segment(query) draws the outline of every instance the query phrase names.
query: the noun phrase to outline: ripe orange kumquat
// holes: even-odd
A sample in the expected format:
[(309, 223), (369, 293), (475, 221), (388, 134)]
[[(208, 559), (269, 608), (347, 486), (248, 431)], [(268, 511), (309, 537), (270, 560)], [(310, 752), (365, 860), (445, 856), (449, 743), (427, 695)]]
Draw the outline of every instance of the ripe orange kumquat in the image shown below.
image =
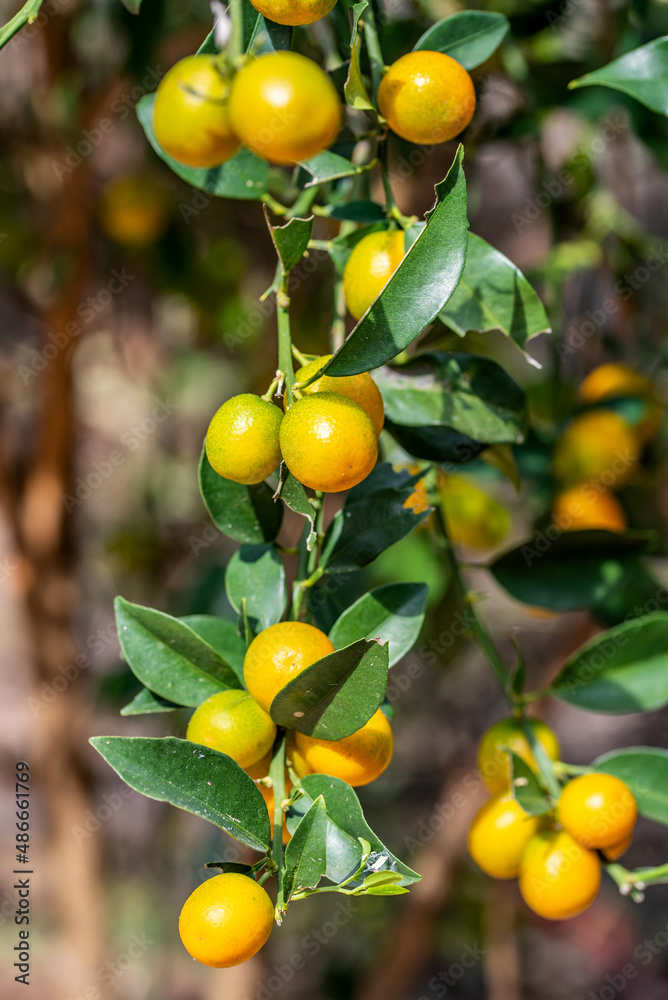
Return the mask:
[[(498, 721), (482, 735), (478, 750), (478, 766), (483, 780), (493, 794), (509, 790), (511, 779), (511, 767), (507, 751), (502, 748), (507, 747), (519, 756), (536, 772), (537, 766), (529, 741), (520, 722), (511, 718)], [(560, 751), (557, 735), (541, 720), (532, 719), (528, 721), (535, 737), (552, 760), (558, 760)]]
[(192, 892), (184, 904), (179, 919), (179, 932), (183, 945), (193, 958), (205, 965), (216, 968), (227, 968), (244, 962), (257, 953), (267, 941), (273, 927), (274, 907), (268, 894), (257, 882), (243, 874), (225, 873), (208, 879)]
[(575, 417), (565, 430), (555, 447), (553, 457), (553, 470), (556, 478), (566, 486), (595, 482), (609, 488), (621, 486), (630, 478), (638, 461), (639, 449), (636, 437), (625, 421), (617, 414), (609, 410), (599, 409), (586, 412)]
[(279, 466), (281, 459), (279, 432), (283, 416), (281, 411), (272, 403), (254, 394), (246, 393), (234, 397), (222, 405), (211, 420), (207, 433), (205, 446), (207, 457), (212, 467), (220, 476), (241, 484), (252, 485), (263, 481)]
[(595, 899), (600, 885), (601, 875), (601, 863), (596, 853), (582, 846), (566, 831), (546, 830), (537, 833), (529, 842), (522, 856), (519, 877), (520, 890), (525, 901), (537, 914), (551, 920), (560, 920), (572, 918), (587, 909)]
[(588, 484), (575, 486), (558, 494), (553, 503), (553, 519), (564, 530), (604, 529), (611, 531), (625, 531), (627, 527), (626, 517), (623, 508), (615, 496), (606, 489)]
[(410, 142), (431, 145), (448, 141), (464, 130), (472, 119), (476, 103), (475, 90), (470, 75), (459, 62), (444, 53), (426, 50), (418, 50), (404, 55), (391, 65), (381, 82), (378, 91), (378, 107), (393, 131)]
[(284, 621), (266, 628), (255, 637), (248, 648), (244, 661), (244, 681), (249, 692), (262, 708), (268, 712), (275, 695), (306, 668), (334, 651), (334, 646), (323, 632), (309, 624), (295, 621)]
[(517, 877), (522, 855), (529, 841), (540, 828), (541, 820), (537, 817), (531, 816), (524, 811), (512, 794), (505, 792), (496, 795), (483, 806), (474, 819), (468, 835), (468, 848), (473, 859), (486, 874), (498, 879), (509, 879)]
[(369, 721), (361, 728), (350, 736), (334, 741), (313, 738), (297, 732), (295, 736), (295, 745), (303, 760), (313, 773), (324, 773), (341, 779), (354, 787), (366, 784), (376, 779), (387, 767), (391, 759), (393, 750), (393, 738), (390, 722), (379, 708)]
[[(317, 393), (332, 392), (348, 397), (362, 407), (369, 416), (378, 436), (382, 430), (384, 419), (384, 406), (381, 393), (370, 374), (367, 372), (351, 376), (333, 377), (325, 374), (300, 391), (307, 395)], [(305, 382), (329, 361), (333, 355), (325, 355), (309, 362), (297, 370), (295, 377), (297, 383)], [(283, 405), (287, 410), (287, 396)]]
[(343, 287), (345, 300), (348, 310), (355, 319), (360, 319), (379, 295), (400, 264), (404, 256), (404, 233), (400, 230), (385, 230), (371, 233), (360, 240), (354, 247), (344, 269), (343, 278)]
[(311, 24), (326, 16), (336, 5), (337, 0), (251, 0), (254, 7), (264, 16), (275, 23), (292, 26)]
[(276, 735), (276, 727), (268, 714), (245, 690), (225, 690), (211, 696), (196, 708), (188, 724), (186, 738), (192, 742), (213, 748), (231, 757), (243, 768), (251, 767), (270, 754)]
[(560, 797), (557, 810), (560, 823), (578, 842), (591, 849), (612, 849), (624, 843), (632, 835), (637, 817), (637, 807), (635, 799), (629, 787), (615, 776), (600, 772), (595, 772), (576, 777), (567, 784)]

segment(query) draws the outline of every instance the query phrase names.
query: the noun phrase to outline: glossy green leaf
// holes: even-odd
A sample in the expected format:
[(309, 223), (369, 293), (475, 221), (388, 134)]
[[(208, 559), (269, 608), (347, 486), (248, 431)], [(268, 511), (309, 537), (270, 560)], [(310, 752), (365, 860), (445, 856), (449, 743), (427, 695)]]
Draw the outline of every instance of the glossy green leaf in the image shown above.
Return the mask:
[(295, 677), (275, 697), (270, 707), (270, 715), (277, 724), (320, 739), (337, 740), (350, 735), (366, 724), (384, 700), (388, 678), (388, 647), (377, 642), (361, 639), (318, 660)]
[(597, 770), (614, 775), (622, 780), (629, 786), (636, 800), (640, 815), (668, 826), (668, 750), (658, 748), (641, 746), (614, 750), (599, 757), (593, 763), (593, 767)]
[(150, 798), (166, 802), (211, 822), (254, 850), (266, 852), (270, 844), (270, 825), (265, 803), (253, 780), (228, 756), (210, 748), (171, 737), (160, 739), (101, 736), (90, 739), (91, 744), (130, 787)]
[(440, 319), (460, 336), (465, 336), (468, 330), (482, 332), (499, 329), (522, 349), (531, 338), (541, 333), (550, 331), (550, 324), (544, 308), (535, 291), (519, 269), (499, 251), (474, 234), (469, 234), (468, 250), (465, 268), (459, 285), (440, 315)]
[(394, 423), (386, 416), (384, 428), (408, 454), (420, 459), (451, 464), (465, 464), (473, 460), (487, 448), (486, 443), (475, 441), (469, 437), (444, 426), (435, 426), (409, 427)]
[(256, 544), (273, 541), (280, 530), (283, 514), (282, 504), (274, 501), (272, 491), (266, 483), (250, 486), (238, 484), (219, 476), (212, 468), (203, 449), (199, 469), (200, 489), (204, 503), (212, 519), (221, 532), (236, 541)]
[(371, 885), (366, 891), (366, 895), (388, 896), (392, 896), (406, 893), (410, 890), (402, 886), (390, 884), (383, 885)]
[(399, 583), (379, 587), (363, 595), (341, 614), (330, 631), (329, 638), (336, 648), (341, 648), (362, 638), (379, 640), (383, 643), (389, 643), (389, 667), (393, 666), (410, 650), (417, 639), (424, 619), (428, 589), (426, 585), (413, 583)]
[[(137, 116), (149, 142), (155, 151), (174, 173), (191, 186), (216, 197), (223, 197), (241, 200), (259, 200), (267, 193), (268, 187), (269, 168), (266, 162), (260, 159), (246, 149), (241, 149), (235, 156), (218, 167), (208, 168), (197, 168), (185, 166), (168, 155), (160, 146), (156, 139), (153, 127), (153, 107), (155, 99), (155, 94), (148, 94), (141, 98), (136, 107)], [(193, 216), (199, 214), (203, 207), (200, 196), (190, 206), (186, 202), (183, 208), (190, 209)]]
[(265, 17), (256, 10), (249, 0), (243, 0), (243, 21), (244, 51), (251, 51), (254, 56), (258, 56), (281, 50), (287, 50), (291, 49), (292, 33), (292, 27), (276, 24)]
[(362, 0), (352, 6), (353, 21), (350, 48), (350, 60), (348, 74), (344, 90), (346, 102), (349, 106), (359, 110), (373, 110), (374, 106), (370, 98), (363, 79), (360, 62), (362, 43), (362, 39), (359, 33), (358, 25), (360, 17), (369, 5), (368, 0)]
[(348, 220), (360, 223), (368, 223), (383, 222), (386, 217), (385, 209), (381, 204), (371, 201), (359, 201), (355, 202), (350, 202), (334, 207), (330, 213), (330, 217), (340, 220)]
[(284, 273), (287, 273), (299, 263), (307, 249), (313, 226), (313, 217), (306, 219), (292, 218), (286, 225), (275, 227), (268, 223), (270, 232)]
[(307, 188), (334, 180), (363, 173), (369, 168), (357, 166), (339, 154), (327, 150), (317, 154), (306, 161), (301, 162), (300, 166), (306, 170), (312, 176), (313, 180), (306, 184)]
[(589, 711), (608, 713), (629, 713), (655, 710), (668, 704), (668, 612), (658, 612), (622, 623), (594, 637), (569, 657), (561, 673), (551, 686), (550, 691), (561, 700)]
[(306, 518), (310, 524), (310, 529), (307, 538), (307, 550), (311, 551), (317, 540), (315, 524), (316, 511), (304, 486), (289, 472), (281, 486), (280, 497), (290, 509)]
[(257, 633), (280, 621), (284, 613), (287, 597), (284, 566), (282, 560), (272, 544), (257, 545), (243, 544), (231, 558), (226, 570), (225, 579), (225, 588), (228, 599), (233, 608), (240, 614), (242, 607), (241, 600), (246, 597), (246, 612), (253, 631)]
[(389, 465), (384, 464), (376, 467), (366, 480), (349, 492), (344, 508), (336, 513), (327, 530), (323, 546), (321, 564), (328, 574), (352, 572), (369, 564), (390, 546), (408, 534), (430, 514), (428, 510), (419, 514), (404, 506), (404, 502), (411, 495), (421, 474), (412, 476), (404, 470), (396, 474)]
[(429, 50), (442, 52), (455, 59), (469, 71), (485, 62), (495, 51), (508, 33), (510, 26), (508, 19), (501, 13), (471, 10), (457, 12), (440, 21), (425, 32), (414, 46), (414, 50)]
[(338, 884), (358, 870), (362, 856), (362, 846), (358, 838), (362, 838), (368, 842), (373, 853), (369, 859), (366, 875), (375, 870), (396, 870), (401, 876), (401, 885), (409, 885), (420, 880), (420, 876), (397, 859), (385, 846), (367, 824), (357, 796), (351, 787), (339, 779), (326, 775), (313, 774), (300, 779), (300, 786), (306, 794), (293, 804), (287, 818), (288, 829), (292, 832), (318, 796), (323, 795), (327, 813), (327, 878)]
[(650, 109), (663, 115), (668, 115), (668, 34), (623, 55), (605, 66), (572, 81), (569, 85), (571, 89), (589, 86), (600, 85), (619, 91), (631, 96)]
[(466, 183), (462, 167), (463, 149), (461, 146), (446, 177), (436, 188), (437, 199), (434, 208), (428, 213), (426, 225), (379, 296), (323, 370), (331, 376), (351, 375), (380, 367), (400, 353), (439, 315), (457, 286), (464, 268), (467, 246)]
[(515, 753), (508, 747), (503, 747), (508, 754), (511, 762), (512, 774), (511, 792), (524, 811), (531, 815), (543, 815), (551, 811), (552, 805), (543, 790), (534, 771), (526, 764), (524, 760)]
[(230, 665), (189, 627), (177, 619), (156, 610), (133, 604), (118, 596), (115, 601), (116, 620), (119, 640), (124, 657), (137, 678), (155, 694), (181, 705), (195, 707), (211, 695), (225, 689), (238, 687), (238, 679)]
[(243, 663), (247, 646), (238, 632), (236, 624), (214, 616), (206, 615), (192, 615), (179, 618), (224, 658), (230, 664), (241, 681), (243, 687)]
[(147, 688), (143, 688), (120, 712), (121, 716), (125, 716), (171, 712), (182, 706), (156, 695)]
[(435, 352), (423, 355), (397, 369), (383, 368), (373, 375), (382, 394), (387, 418), (394, 424), (411, 427), (444, 426), (485, 444), (519, 443), (523, 440), (528, 420), (526, 395), (498, 364), (486, 358), (468, 354)]
[(326, 870), (327, 817), (323, 796), (318, 796), (303, 817), (285, 850), (285, 872), (283, 878), (284, 899), (288, 902), (294, 894), (300, 891), (317, 887)]
[(563, 612), (593, 607), (617, 586), (626, 574), (634, 572), (639, 558), (648, 551), (653, 539), (648, 533), (634, 532), (621, 533), (598, 530), (560, 532), (556, 527), (539, 532), (530, 540), (503, 554), (493, 562), (490, 568), (495, 578), (513, 597), (526, 604)]

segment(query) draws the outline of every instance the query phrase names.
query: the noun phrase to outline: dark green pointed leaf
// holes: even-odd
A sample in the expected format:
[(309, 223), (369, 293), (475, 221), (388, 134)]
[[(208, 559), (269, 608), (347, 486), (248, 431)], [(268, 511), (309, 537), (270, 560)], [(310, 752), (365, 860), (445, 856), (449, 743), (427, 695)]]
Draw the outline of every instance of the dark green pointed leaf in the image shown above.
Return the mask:
[(360, 223), (370, 223), (383, 222), (386, 217), (386, 212), (384, 206), (372, 201), (359, 201), (355, 202), (350, 202), (334, 207), (330, 213), (330, 217), (340, 220), (348, 220)]
[(231, 667), (219, 654), (183, 622), (159, 611), (133, 604), (118, 596), (115, 602), (116, 620), (119, 640), (124, 657), (135, 675), (147, 687), (156, 694), (180, 705), (195, 707), (208, 697), (222, 690), (238, 687), (238, 679)]
[(170, 712), (175, 710), (182, 706), (156, 695), (147, 688), (143, 688), (120, 712), (121, 716), (126, 716)]
[(246, 645), (244, 639), (239, 635), (236, 624), (210, 615), (189, 615), (180, 619), (194, 631), (229, 663), (243, 684), (243, 663), (246, 651)]
[(374, 106), (369, 96), (363, 79), (360, 62), (362, 43), (362, 39), (359, 33), (358, 24), (360, 17), (369, 5), (368, 0), (362, 0), (352, 6), (353, 22), (350, 49), (350, 60), (348, 74), (344, 90), (346, 103), (357, 110), (373, 110)]
[(246, 597), (246, 611), (251, 626), (256, 633), (280, 621), (284, 613), (287, 597), (284, 566), (282, 560), (272, 544), (250, 545), (244, 544), (231, 558), (226, 570), (225, 579), (226, 594), (233, 608), (240, 614), (242, 608), (241, 601)]
[(270, 707), (271, 717), (277, 724), (320, 739), (337, 740), (350, 735), (366, 724), (384, 700), (388, 677), (388, 646), (362, 639), (321, 659), (300, 673), (276, 695)]
[(300, 166), (306, 170), (312, 176), (313, 180), (306, 184), (307, 188), (330, 181), (363, 173), (370, 168), (357, 166), (339, 154), (329, 151), (324, 151), (317, 154), (306, 161), (301, 162)]
[(368, 860), (368, 868), (365, 874), (381, 870), (391, 870), (400, 873), (402, 885), (409, 885), (420, 880), (420, 876), (397, 859), (385, 846), (367, 824), (359, 800), (351, 787), (339, 779), (326, 775), (313, 774), (300, 779), (300, 786), (306, 794), (293, 804), (287, 818), (288, 829), (292, 832), (318, 796), (323, 795), (327, 813), (327, 878), (337, 884), (355, 873), (360, 865), (362, 857), (362, 846), (358, 838), (362, 838), (368, 842), (373, 853)]
[(285, 872), (283, 878), (284, 897), (287, 903), (297, 891), (316, 888), (326, 871), (327, 819), (324, 799), (319, 795), (303, 817), (285, 850)]
[(394, 424), (408, 427), (445, 426), (476, 441), (488, 444), (519, 443), (523, 440), (527, 424), (527, 401), (524, 393), (499, 365), (489, 359), (468, 354), (435, 352), (422, 355), (398, 369), (384, 368), (373, 374), (382, 394), (387, 418)]
[(519, 269), (499, 251), (474, 234), (469, 234), (468, 250), (465, 268), (459, 285), (440, 315), (441, 320), (463, 338), (469, 330), (483, 332), (499, 329), (522, 349), (535, 335), (550, 331), (550, 324), (544, 308), (535, 291)]
[(658, 748), (641, 746), (614, 750), (599, 757), (593, 763), (593, 767), (597, 770), (614, 775), (627, 784), (635, 797), (640, 815), (668, 826), (668, 750)]
[(323, 370), (331, 376), (351, 375), (380, 367), (400, 353), (439, 315), (457, 286), (464, 268), (467, 247), (466, 184), (462, 166), (463, 150), (460, 146), (453, 164), (445, 179), (436, 188), (437, 199), (434, 208), (428, 213), (426, 225), (379, 296), (364, 315), (348, 338)]
[[(156, 139), (153, 127), (153, 107), (155, 99), (155, 94), (148, 94), (141, 98), (136, 107), (137, 116), (149, 142), (155, 151), (174, 173), (191, 186), (214, 196), (245, 200), (259, 200), (267, 193), (268, 187), (269, 169), (267, 163), (255, 156), (248, 149), (242, 149), (232, 158), (218, 167), (205, 169), (185, 166), (172, 158), (162, 149)], [(182, 209), (192, 208), (192, 216), (201, 212), (201, 194), (191, 207), (186, 202)]]
[(316, 542), (317, 538), (315, 527), (316, 510), (311, 502), (305, 488), (292, 474), (288, 473), (281, 487), (280, 497), (290, 509), (306, 518), (310, 524), (310, 530), (307, 539), (307, 550), (311, 551)]
[(447, 427), (437, 426), (408, 427), (395, 423), (386, 416), (384, 428), (408, 454), (421, 459), (442, 463), (457, 464), (466, 464), (482, 453), (488, 446), (484, 443), (475, 441), (471, 438)]
[(561, 700), (589, 711), (621, 714), (656, 710), (668, 704), (668, 612), (658, 612), (622, 623), (594, 637), (569, 657), (561, 673), (551, 686), (550, 691)]
[(270, 845), (270, 825), (265, 803), (253, 780), (240, 768), (232, 758), (213, 749), (171, 737), (160, 739), (101, 736), (90, 739), (91, 744), (130, 787), (150, 798), (166, 802), (211, 822), (254, 850), (266, 852)]
[(563, 612), (594, 607), (619, 585), (624, 576), (635, 571), (639, 558), (649, 550), (653, 541), (652, 534), (640, 532), (619, 533), (602, 530), (572, 531), (561, 532), (558, 528), (549, 528), (521, 545), (503, 554), (491, 564), (490, 570), (499, 583), (516, 599), (526, 604)]
[(569, 83), (570, 88), (600, 85), (620, 91), (631, 96), (652, 110), (663, 115), (668, 115), (668, 34), (623, 55), (607, 65)]
[(269, 223), (267, 215), (267, 220), (272, 239), (284, 273), (287, 273), (299, 263), (306, 252), (311, 235), (313, 224), (313, 216), (307, 219), (293, 218), (283, 226), (274, 227)]
[(252, 866), (237, 862), (214, 861), (205, 863), (204, 868), (207, 869), (218, 869), (221, 873), (229, 872), (243, 874), (252, 877), (253, 873)]
[(379, 587), (363, 595), (337, 619), (329, 634), (330, 641), (339, 649), (362, 638), (375, 639), (389, 643), (389, 667), (393, 666), (410, 650), (417, 639), (424, 619), (428, 589), (426, 585), (413, 583), (399, 583)]
[(206, 507), (215, 524), (222, 533), (237, 541), (257, 544), (274, 540), (280, 530), (283, 514), (282, 505), (272, 499), (272, 491), (265, 482), (250, 487), (238, 484), (219, 476), (212, 468), (203, 449), (199, 469), (200, 491)]
[(543, 815), (551, 811), (552, 804), (543, 791), (536, 775), (526, 762), (508, 747), (503, 747), (508, 754), (511, 762), (512, 774), (511, 792), (524, 811), (531, 815)]
[(468, 70), (475, 68), (485, 62), (495, 51), (508, 33), (510, 26), (508, 19), (502, 14), (493, 12), (472, 10), (458, 12), (440, 21), (423, 34), (414, 47), (414, 50), (429, 50), (442, 52), (455, 59)]
[(328, 574), (352, 572), (369, 564), (390, 546), (408, 534), (430, 514), (428, 510), (418, 514), (404, 505), (420, 478), (420, 474), (411, 476), (404, 470), (395, 474), (390, 465), (381, 465), (375, 469), (365, 481), (350, 491), (343, 509), (338, 511), (329, 526), (324, 540), (321, 563)]

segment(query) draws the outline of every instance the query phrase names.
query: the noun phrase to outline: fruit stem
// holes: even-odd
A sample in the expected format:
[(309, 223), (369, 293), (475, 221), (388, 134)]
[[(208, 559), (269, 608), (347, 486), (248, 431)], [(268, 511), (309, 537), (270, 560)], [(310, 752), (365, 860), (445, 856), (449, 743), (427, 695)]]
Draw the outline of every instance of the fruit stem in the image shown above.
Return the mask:
[(278, 371), (275, 378), (272, 381), (266, 393), (262, 395), (261, 399), (271, 402), (278, 387), (285, 378), (283, 371)]
[(25, 24), (32, 24), (39, 12), (42, 5), (43, 0), (28, 0), (21, 8), (0, 30), (0, 48), (4, 46), (16, 33), (22, 29)]
[(295, 380), (292, 356), (292, 346), (289, 311), (290, 305), (290, 298), (288, 292), (288, 275), (283, 271), (280, 286), (276, 294), (278, 338), (278, 354), (279, 368), (285, 375), (285, 386), (288, 407), (292, 404), (293, 400), (292, 390)]
[(273, 787), (274, 801), (273, 860), (277, 867), (277, 896), (275, 908), (275, 921), (280, 925), (286, 908), (283, 892), (283, 877), (285, 868), (284, 864), (282, 836), (284, 815), (281, 807), (285, 796), (285, 735), (283, 732), (276, 744), (270, 767), (269, 776)]
[(297, 360), (300, 366), (304, 366), (309, 363), (309, 358), (305, 355), (293, 344), (291, 348), (293, 357)]
[(243, 11), (242, 0), (229, 0), (229, 10), (232, 24), (232, 28), (227, 50), (227, 58), (230, 74), (234, 73), (243, 55)]

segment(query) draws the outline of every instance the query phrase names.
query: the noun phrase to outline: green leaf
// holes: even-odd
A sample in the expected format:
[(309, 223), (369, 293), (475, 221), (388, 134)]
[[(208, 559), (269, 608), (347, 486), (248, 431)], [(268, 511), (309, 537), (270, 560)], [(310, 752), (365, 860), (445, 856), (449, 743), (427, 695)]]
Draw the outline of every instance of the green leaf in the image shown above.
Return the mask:
[(338, 273), (342, 275), (349, 257), (357, 243), (371, 233), (385, 230), (389, 227), (387, 221), (376, 221), (369, 224), (360, 226), (352, 232), (337, 237), (328, 243), (328, 252)]
[(324, 798), (318, 796), (301, 820), (285, 850), (285, 872), (283, 878), (284, 897), (287, 903), (293, 895), (301, 890), (316, 888), (326, 870), (327, 819)]
[(243, 0), (243, 22), (244, 51), (252, 50), (254, 56), (258, 56), (281, 50), (287, 50), (291, 49), (292, 33), (291, 27), (274, 23), (258, 12), (248, 0)]
[[(211, 168), (196, 168), (183, 165), (168, 155), (158, 144), (153, 127), (153, 107), (156, 94), (148, 94), (141, 98), (136, 107), (137, 116), (149, 142), (155, 151), (174, 173), (189, 185), (213, 196), (231, 198), (239, 200), (259, 200), (268, 192), (269, 169), (267, 163), (243, 148), (232, 158), (219, 166)], [(198, 214), (202, 207), (199, 201), (192, 205), (192, 215)]]
[(168, 712), (175, 710), (182, 706), (156, 695), (147, 688), (143, 688), (119, 713), (123, 716), (127, 716)]
[(179, 618), (194, 631), (229, 663), (243, 684), (243, 663), (246, 651), (246, 644), (238, 632), (236, 624), (213, 616), (205, 615), (191, 615)]
[(393, 423), (386, 415), (384, 428), (410, 456), (431, 461), (453, 464), (465, 464), (480, 455), (488, 446), (484, 443), (475, 441), (471, 438), (447, 427), (437, 426), (408, 427)]
[(238, 687), (238, 679), (230, 665), (189, 627), (177, 619), (155, 610), (130, 603), (118, 596), (115, 601), (116, 620), (120, 644), (124, 657), (134, 673), (143, 684), (156, 694), (180, 705), (195, 707), (210, 696), (222, 690)]
[(600, 85), (619, 91), (631, 96), (650, 109), (663, 115), (668, 115), (668, 34), (623, 55), (610, 63), (569, 83), (569, 88), (573, 89), (587, 86)]
[(121, 0), (123, 5), (130, 13), (135, 14), (139, 14), (142, 0)]
[(244, 544), (231, 558), (226, 570), (225, 579), (226, 594), (230, 603), (238, 614), (242, 609), (241, 600), (246, 597), (246, 612), (253, 631), (257, 633), (280, 621), (283, 615), (287, 599), (285, 572), (282, 560), (272, 544), (257, 545)]
[(270, 825), (265, 803), (253, 780), (228, 756), (210, 748), (172, 737), (160, 739), (101, 736), (90, 739), (90, 743), (130, 787), (150, 798), (166, 802), (211, 822), (254, 850), (266, 852), (270, 845)]
[(253, 870), (252, 866), (243, 863), (237, 862), (213, 861), (215, 862), (208, 862), (204, 864), (204, 869), (217, 869), (224, 873), (229, 872), (243, 874), (253, 877)]
[(423, 34), (414, 47), (414, 50), (429, 50), (442, 52), (452, 57), (468, 70), (475, 68), (485, 62), (495, 51), (508, 33), (510, 26), (508, 19), (502, 14), (492, 12), (471, 10), (458, 12), (440, 21)]
[(404, 894), (410, 891), (404, 887), (396, 885), (382, 885), (378, 886), (372, 886), (365, 891), (367, 895), (386, 896)]
[(523, 759), (516, 754), (508, 747), (502, 747), (508, 754), (511, 762), (512, 772), (511, 792), (524, 811), (531, 815), (543, 815), (551, 811), (552, 804), (543, 791), (536, 775)]
[(370, 168), (358, 166), (340, 155), (330, 151), (324, 151), (299, 164), (303, 168), (312, 176), (313, 180), (307, 183), (304, 187), (308, 188), (334, 180), (363, 173)]
[(429, 510), (416, 514), (404, 505), (421, 477), (420, 473), (413, 476), (402, 470), (396, 474), (388, 463), (376, 467), (367, 479), (349, 492), (344, 507), (335, 514), (326, 532), (320, 564), (328, 574), (353, 572), (369, 564), (388, 548), (408, 534), (429, 515)]
[(426, 225), (379, 296), (364, 315), (343, 345), (322, 370), (331, 376), (352, 375), (380, 367), (400, 353), (439, 315), (457, 286), (464, 268), (467, 246), (466, 183), (462, 167), (463, 149), (461, 146), (446, 177), (436, 188), (437, 202), (428, 214)]
[(528, 605), (541, 607), (560, 612), (591, 608), (606, 597), (626, 575), (634, 572), (639, 558), (648, 551), (653, 539), (648, 533), (638, 532), (619, 533), (602, 530), (571, 531), (561, 532), (556, 528), (538, 533), (530, 540), (503, 554), (491, 564), (490, 570), (499, 583), (516, 599)]
[(293, 218), (283, 226), (274, 227), (269, 223), (267, 215), (267, 220), (271, 236), (281, 263), (283, 272), (287, 273), (299, 263), (307, 249), (313, 226), (313, 216), (307, 219)]
[(344, 611), (334, 624), (328, 636), (337, 649), (348, 645), (361, 638), (371, 639), (376, 638), (385, 643), (389, 643), (389, 668), (399, 661), (411, 648), (418, 637), (424, 618), (428, 589), (426, 585), (413, 583), (399, 583), (379, 587), (365, 594)]
[(280, 497), (290, 509), (306, 518), (310, 524), (310, 530), (307, 539), (307, 551), (311, 551), (316, 543), (317, 535), (315, 528), (316, 511), (304, 487), (292, 474), (288, 473), (281, 487)]
[(668, 750), (658, 748), (641, 746), (614, 750), (599, 757), (593, 763), (593, 767), (597, 770), (614, 775), (626, 783), (634, 795), (640, 815), (668, 826)]
[(290, 681), (275, 697), (270, 707), (270, 715), (277, 724), (320, 739), (337, 740), (348, 736), (360, 729), (372, 717), (384, 700), (388, 678), (388, 647), (377, 642), (361, 639), (318, 660)]
[(359, 110), (374, 110), (374, 106), (370, 98), (363, 79), (360, 62), (362, 39), (359, 33), (358, 24), (361, 15), (369, 5), (368, 0), (362, 0), (352, 6), (353, 20), (350, 48), (350, 61), (348, 74), (344, 90), (346, 102), (349, 106)]
[(394, 424), (422, 429), (426, 426), (445, 426), (476, 441), (488, 444), (519, 443), (523, 440), (528, 420), (526, 397), (524, 393), (499, 365), (489, 359), (468, 354), (435, 352), (422, 355), (398, 369), (384, 368), (374, 373), (374, 378), (382, 394), (387, 418)]
[(370, 223), (383, 222), (386, 218), (385, 208), (381, 205), (372, 201), (357, 201), (355, 202), (350, 202), (334, 207), (330, 213), (330, 217), (340, 220), (345, 220), (354, 221), (360, 223)]
[(256, 544), (273, 541), (280, 530), (283, 514), (282, 504), (274, 501), (272, 491), (266, 483), (250, 486), (238, 484), (219, 476), (212, 468), (203, 449), (199, 469), (199, 479), (201, 495), (208, 512), (220, 531), (236, 541)]
[(359, 800), (351, 787), (339, 779), (327, 775), (313, 774), (300, 779), (300, 786), (306, 794), (293, 804), (287, 818), (288, 829), (293, 833), (301, 819), (318, 796), (323, 795), (327, 812), (327, 878), (338, 884), (358, 870), (362, 857), (362, 846), (358, 837), (368, 841), (373, 853), (369, 859), (368, 873), (374, 870), (387, 869), (399, 872), (403, 886), (420, 880), (420, 876), (397, 859), (385, 846), (367, 824)]
[(389, 871), (375, 871), (364, 878), (363, 885), (366, 889), (373, 886), (390, 885), (395, 885), (401, 882), (401, 875), (397, 872)]
[(606, 713), (630, 713), (656, 710), (668, 704), (668, 612), (657, 612), (618, 625), (594, 637), (569, 657), (561, 673), (551, 686), (550, 691), (561, 700), (585, 710)]
[(500, 330), (521, 348), (536, 335), (550, 331), (550, 324), (544, 308), (535, 291), (518, 268), (500, 252), (476, 235), (469, 234), (468, 250), (464, 272), (459, 285), (440, 315), (440, 319), (462, 337), (469, 331), (485, 332), (496, 329)]

